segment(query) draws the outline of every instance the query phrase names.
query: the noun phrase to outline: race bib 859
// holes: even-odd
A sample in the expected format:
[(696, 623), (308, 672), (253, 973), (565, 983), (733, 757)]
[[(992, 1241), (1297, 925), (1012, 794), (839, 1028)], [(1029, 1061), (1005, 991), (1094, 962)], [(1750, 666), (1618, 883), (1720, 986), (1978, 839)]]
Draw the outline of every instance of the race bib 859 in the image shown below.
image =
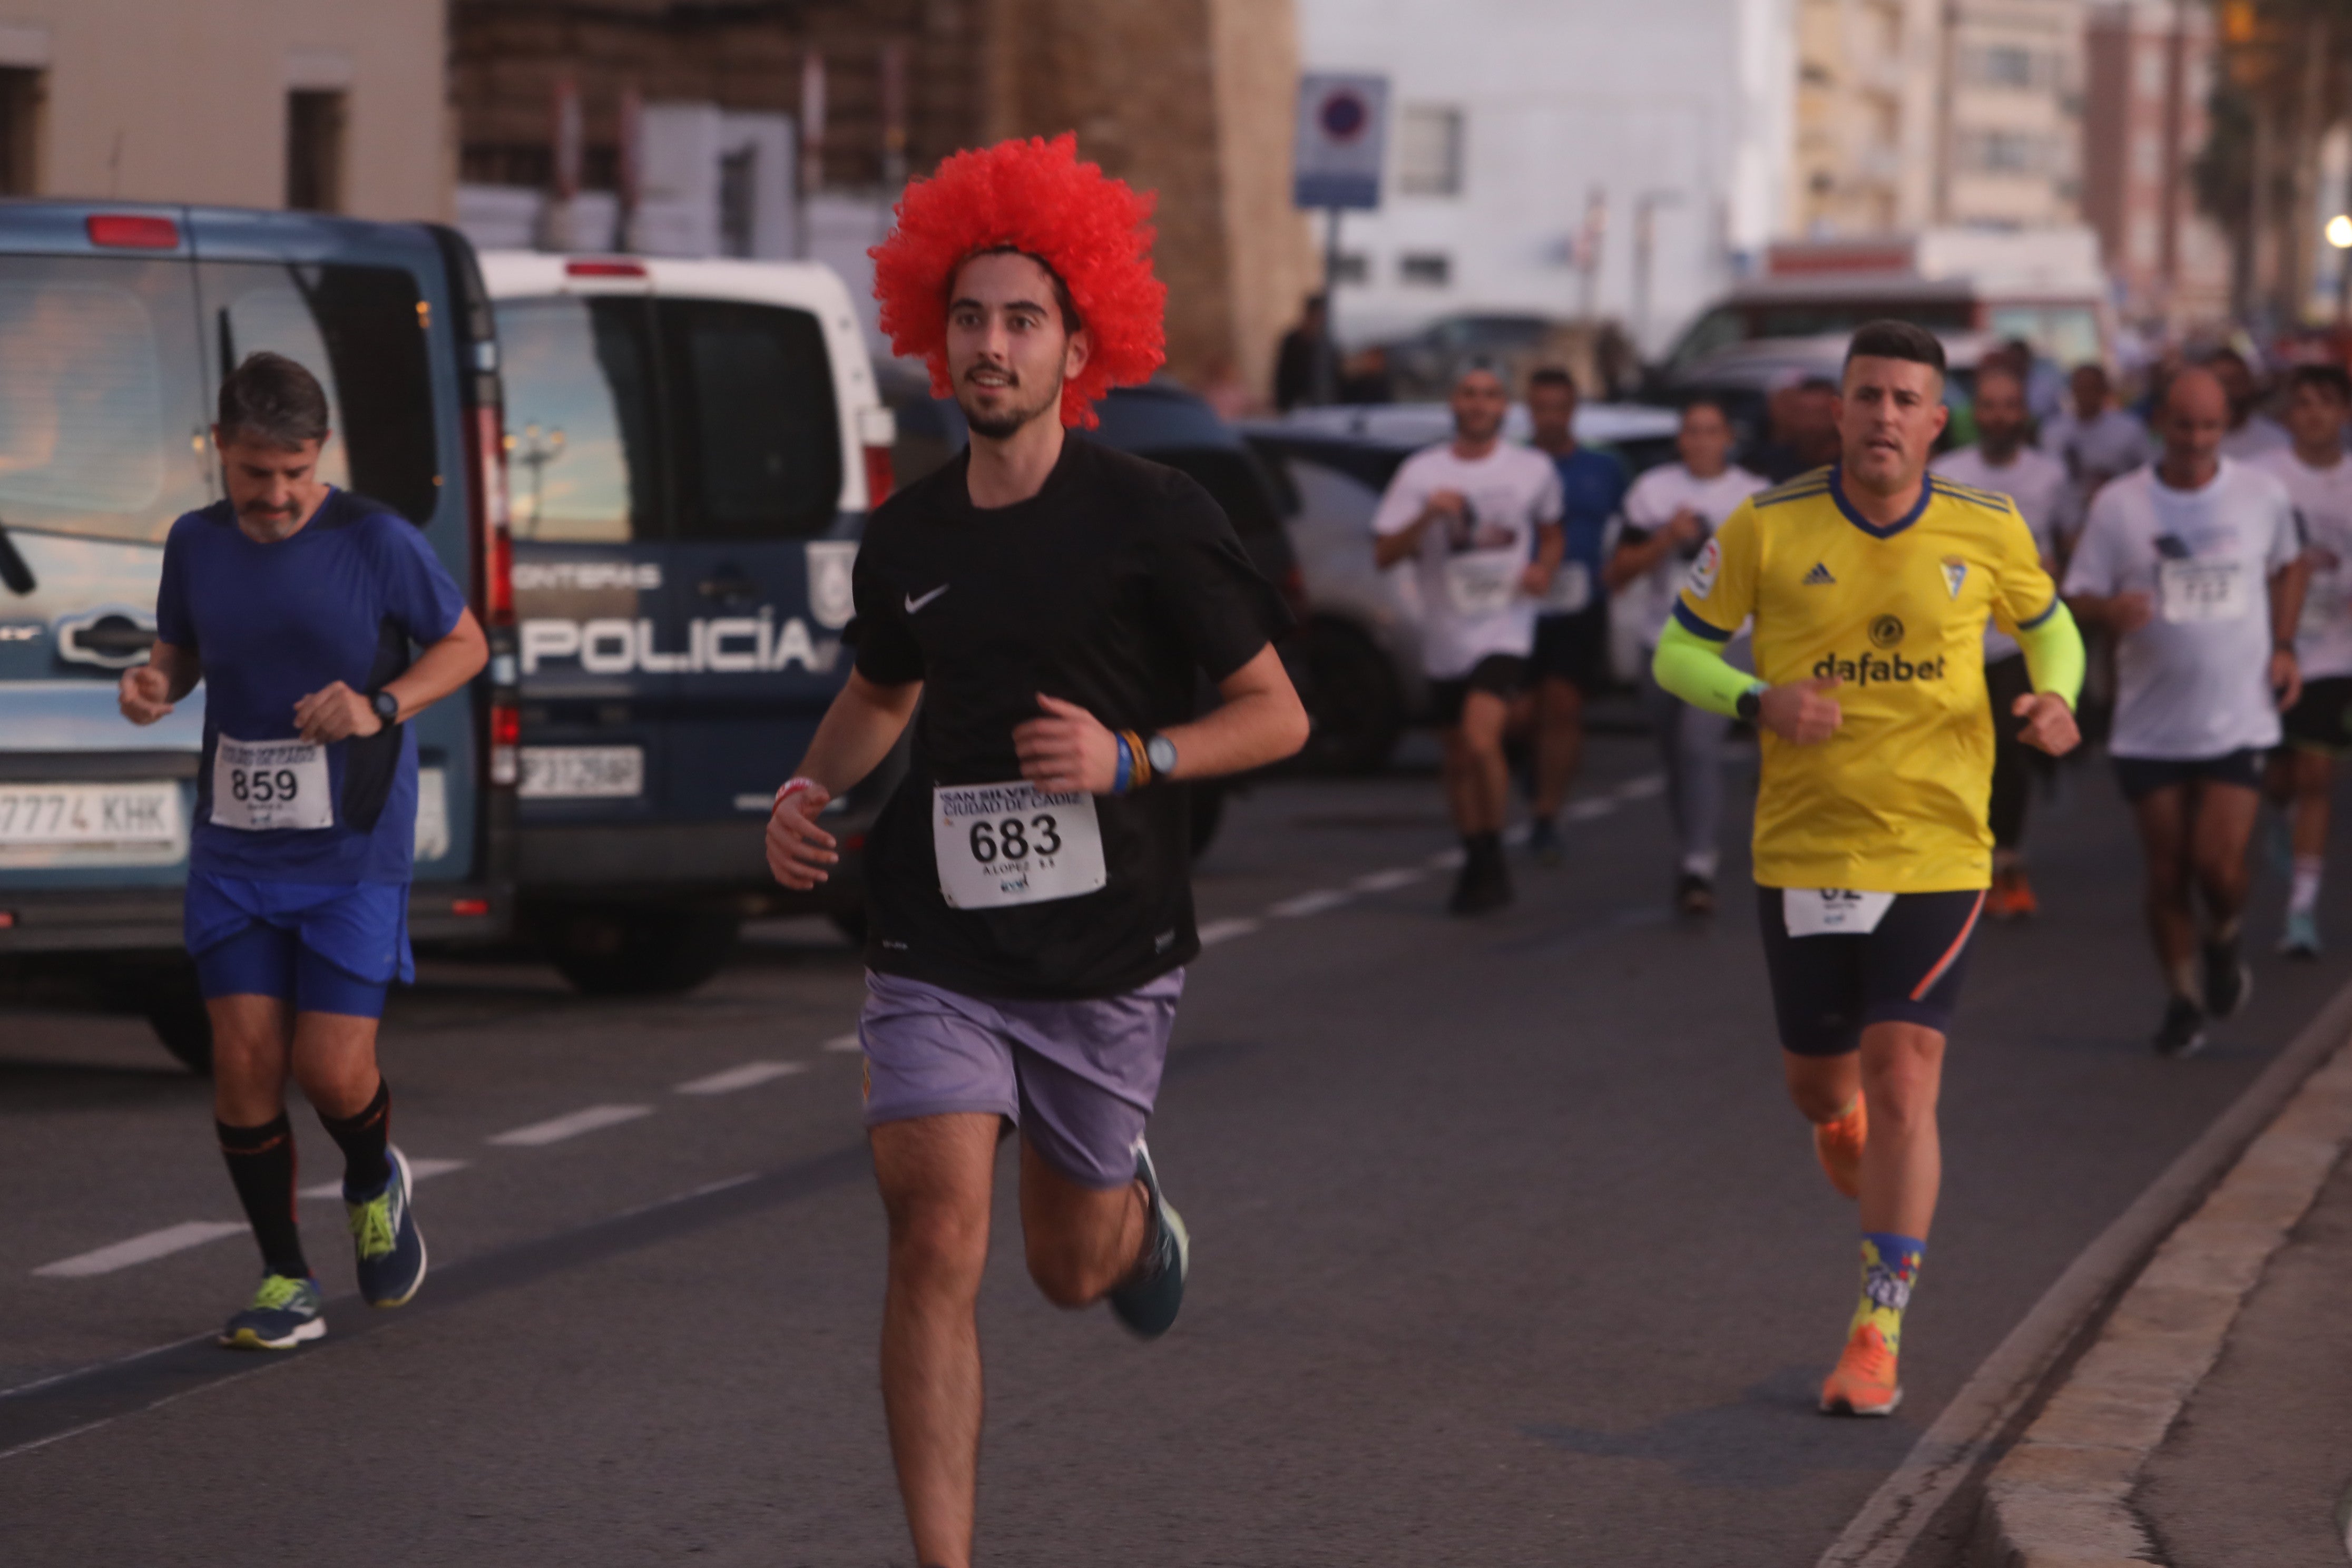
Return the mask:
[(225, 735), (218, 736), (213, 776), (211, 820), (215, 825), (245, 831), (326, 828), (335, 822), (324, 744), (294, 741), (244, 742)]

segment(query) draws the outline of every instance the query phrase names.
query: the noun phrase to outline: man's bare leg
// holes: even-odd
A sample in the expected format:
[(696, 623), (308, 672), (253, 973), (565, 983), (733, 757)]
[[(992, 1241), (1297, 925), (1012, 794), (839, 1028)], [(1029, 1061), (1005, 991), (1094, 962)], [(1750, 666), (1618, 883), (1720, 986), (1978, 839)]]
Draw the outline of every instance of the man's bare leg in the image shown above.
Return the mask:
[(1149, 1197), (1140, 1179), (1109, 1190), (1086, 1187), (1055, 1171), (1025, 1138), (1021, 1142), (1020, 1199), (1026, 1260), (1032, 1278), (1048, 1300), (1064, 1309), (1077, 1310), (1095, 1304), (1135, 1272), (1148, 1237)]
[(1860, 1207), (1863, 1230), (1927, 1238), (1940, 1189), (1940, 1144), (1936, 1116), (1945, 1037), (1921, 1026), (1890, 1020), (1864, 1029), (1859, 1050), (1843, 1056), (1817, 1057), (1783, 1052), (1784, 1074), (1792, 1100), (1810, 1122), (1826, 1123), (1847, 1112), (1859, 1092), (1869, 1108), (1869, 1133), (1862, 1152)]
[(1508, 805), (1508, 773), (1502, 742), (1508, 708), (1504, 700), (1488, 692), (1474, 689), (1466, 695), (1459, 724), (1444, 732), (1447, 794), (1457, 828), (1464, 836), (1501, 831)]
[(999, 1117), (986, 1114), (952, 1114), (887, 1123), (871, 1130), (870, 1142), (889, 1229), (889, 1260), (881, 1352), (882, 1385), (894, 1459), (919, 1568), (969, 1568), (974, 1524), (977, 1461), (982, 1413), (982, 1378), (974, 1308), (988, 1249), (991, 1198)]
[(2150, 936), (2168, 988), (2175, 996), (2194, 1002), (2202, 996), (2195, 965), (2197, 936), (2191, 901), (2189, 855), (2188, 791), (2183, 785), (2152, 791), (2134, 805), (2146, 865), (2145, 910)]
[(1538, 686), (1536, 730), (1536, 764), (1537, 788), (1532, 810), (1538, 820), (1550, 821), (1559, 814), (1580, 764), (1583, 735), (1581, 692), (1573, 682), (1556, 676), (1546, 676)]

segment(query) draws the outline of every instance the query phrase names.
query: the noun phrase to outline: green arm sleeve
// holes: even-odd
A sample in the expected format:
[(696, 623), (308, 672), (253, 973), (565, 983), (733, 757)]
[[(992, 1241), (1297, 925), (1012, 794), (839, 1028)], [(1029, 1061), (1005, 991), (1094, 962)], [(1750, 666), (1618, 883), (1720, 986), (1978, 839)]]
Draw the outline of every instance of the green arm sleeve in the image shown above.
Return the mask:
[(2077, 706), (2086, 668), (2085, 649), (2077, 626), (2063, 599), (2053, 599), (2051, 609), (2030, 627), (2020, 627), (2015, 636), (2025, 656), (2033, 688), (2036, 691), (2055, 693), (2064, 698), (2070, 708)]
[(1738, 699), (1751, 689), (1761, 689), (1763, 683), (1729, 664), (1722, 656), (1722, 646), (1697, 636), (1675, 620), (1668, 620), (1654, 656), (1653, 673), (1662, 688), (1695, 706), (1728, 717), (1736, 716)]

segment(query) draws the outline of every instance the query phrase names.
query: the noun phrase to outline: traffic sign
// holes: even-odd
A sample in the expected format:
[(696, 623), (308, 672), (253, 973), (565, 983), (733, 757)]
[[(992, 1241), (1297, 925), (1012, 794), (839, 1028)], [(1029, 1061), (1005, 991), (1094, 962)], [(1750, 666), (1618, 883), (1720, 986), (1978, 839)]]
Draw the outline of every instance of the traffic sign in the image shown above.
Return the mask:
[(1301, 78), (1295, 153), (1295, 205), (1301, 208), (1378, 208), (1384, 152), (1388, 79), (1379, 75), (1310, 73)]

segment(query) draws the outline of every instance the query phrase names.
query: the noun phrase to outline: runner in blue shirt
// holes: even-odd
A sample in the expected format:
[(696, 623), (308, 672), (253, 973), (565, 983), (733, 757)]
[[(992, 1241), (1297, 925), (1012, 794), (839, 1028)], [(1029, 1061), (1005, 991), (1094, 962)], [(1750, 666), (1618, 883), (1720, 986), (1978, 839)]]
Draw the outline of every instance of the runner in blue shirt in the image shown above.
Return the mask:
[(320, 1295), (295, 1228), (295, 1152), (283, 1094), (290, 1070), (345, 1156), (344, 1194), (362, 1296), (375, 1306), (398, 1306), (413, 1297), (425, 1272), (426, 1251), (411, 1210), (409, 1164), (388, 1139), (389, 1094), (376, 1066), (375, 1038), (390, 981), (415, 977), (405, 923), (416, 810), (417, 743), (405, 721), (467, 683), (488, 660), (483, 632), (415, 526), (381, 506), (323, 482), (318, 459), (330, 433), (327, 398), (312, 374), (284, 356), (254, 353), (222, 385), (214, 434), (226, 499), (178, 519), (166, 540), (151, 662), (122, 676), (119, 705), (131, 723), (153, 724), (203, 681), (207, 699), (184, 927), (213, 1023), (216, 1133), (263, 1255), (265, 1279), (247, 1308), (230, 1319), (220, 1342), (235, 1348), (284, 1350), (325, 1333)]
[(1534, 447), (1550, 456), (1560, 478), (1566, 544), (1564, 558), (1538, 616), (1532, 661), (1535, 677), (1535, 784), (1529, 849), (1539, 864), (1557, 865), (1561, 858), (1556, 820), (1581, 760), (1583, 701), (1612, 685), (1609, 618), (1603, 564), (1610, 524), (1617, 517), (1631, 481), (1624, 465), (1615, 455), (1580, 446), (1571, 430), (1579, 399), (1577, 384), (1564, 369), (1542, 368), (1531, 374), (1527, 396)]

